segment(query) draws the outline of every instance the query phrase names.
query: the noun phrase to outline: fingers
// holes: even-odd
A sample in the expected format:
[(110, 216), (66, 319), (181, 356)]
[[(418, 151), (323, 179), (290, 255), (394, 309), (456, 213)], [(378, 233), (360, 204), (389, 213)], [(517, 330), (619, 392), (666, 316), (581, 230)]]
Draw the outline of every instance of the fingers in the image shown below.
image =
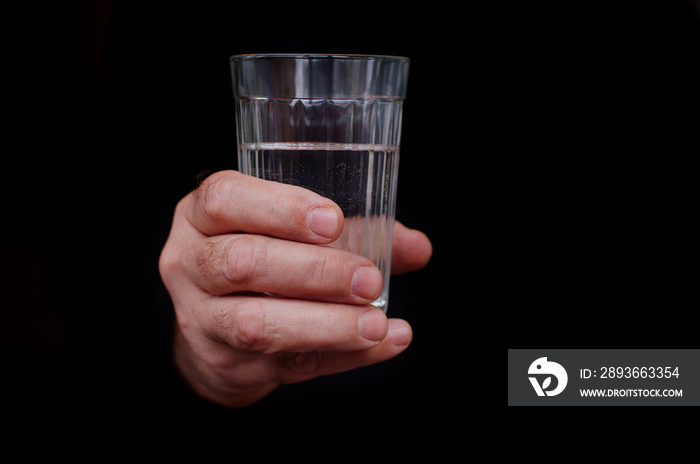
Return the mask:
[(400, 274), (420, 269), (426, 265), (432, 255), (432, 246), (430, 241), (425, 234), (417, 230), (409, 229), (399, 222), (397, 220), (394, 227), (394, 232), (392, 254), (392, 274)]
[[(328, 244), (337, 239), (343, 229), (343, 213), (334, 202), (303, 188), (275, 182), (266, 181), (232, 171), (221, 171), (204, 180), (201, 186), (184, 199), (182, 209), (187, 220), (198, 231), (209, 236), (241, 232), (271, 236), (294, 241), (318, 244)], [(399, 274), (419, 269), (426, 265), (432, 254), (432, 247), (427, 237), (420, 231), (409, 229), (397, 221), (394, 230), (392, 273)]]
[(412, 340), (412, 331), (410, 326), (406, 321), (398, 319), (389, 319), (388, 324), (387, 336), (380, 343), (369, 349), (345, 352), (318, 351), (295, 353), (285, 353), (279, 357), (276, 366), (276, 380), (280, 383), (296, 383), (320, 376), (338, 373), (385, 361), (401, 353), (408, 347)]
[[(295, 325), (301, 333), (288, 337), (294, 325), (281, 323), (294, 314), (270, 314), (262, 319), (255, 316), (260, 308), (255, 308), (254, 297), (232, 305), (215, 319), (218, 342), (210, 339), (205, 342), (188, 340), (187, 332), (178, 327), (175, 333), (174, 357), (180, 369), (196, 392), (211, 401), (236, 408), (252, 404), (281, 384), (301, 382), (323, 375), (333, 374), (384, 361), (398, 355), (408, 347), (412, 338), (411, 328), (405, 321), (394, 319), (386, 320), (382, 312), (374, 308), (349, 307), (355, 312), (340, 315), (333, 311), (337, 318), (329, 321), (320, 308), (316, 324)], [(289, 346), (293, 351), (273, 351)], [(306, 344), (296, 343), (302, 334)], [(203, 359), (198, 354), (197, 349), (207, 354)], [(382, 341), (371, 341), (373, 337)], [(317, 347), (326, 349), (313, 351)], [(264, 349), (267, 353), (255, 349)]]
[(357, 304), (366, 304), (378, 298), (382, 289), (382, 276), (378, 269), (367, 259), (356, 254), (332, 248), (281, 240), (261, 235), (245, 234), (231, 234), (200, 240), (195, 265), (186, 266), (191, 278), (200, 288), (213, 295), (223, 295), (245, 292), (268, 293), (288, 297)]
[(377, 345), (386, 337), (388, 324), (385, 314), (380, 310), (370, 305), (345, 305), (272, 297), (250, 296), (233, 296), (214, 299), (212, 304), (217, 306), (213, 309), (210, 328), (210, 338), (227, 344), (239, 351), (269, 354), (283, 352), (334, 351), (363, 350)]
[[(387, 320), (383, 312), (371, 306), (334, 305), (275, 298), (243, 297), (229, 297), (230, 301), (224, 306), (213, 320), (214, 339), (246, 355), (246, 359), (251, 360), (250, 356), (266, 356), (266, 368), (258, 371), (256, 382), (267, 382), (275, 384), (299, 382), (319, 376), (341, 372), (387, 360), (405, 350), (412, 340), (412, 329), (406, 321), (395, 319)], [(238, 372), (236, 376), (240, 379), (248, 373)]]
[(201, 184), (199, 188), (185, 198), (184, 213), (191, 224), (199, 231), (209, 236), (240, 232), (268, 235), (290, 240), (321, 244), (329, 243), (336, 239), (342, 230), (343, 222), (343, 214), (339, 207), (332, 201), (303, 188), (276, 182), (266, 181), (234, 171), (221, 171), (210, 176)]
[[(334, 202), (303, 188), (263, 180), (231, 171), (223, 171), (212, 175), (178, 204), (170, 235), (159, 260), (159, 269), (173, 300), (181, 336), (175, 339), (178, 369), (200, 395), (224, 403), (241, 405), (255, 400), (279, 383), (295, 382), (379, 362), (399, 354), (411, 342), (411, 327), (404, 321), (388, 320), (382, 311), (368, 304), (379, 296), (383, 285), (382, 277), (375, 265), (362, 256), (328, 246), (340, 236), (344, 223), (342, 211)], [(431, 254), (431, 243), (423, 234), (396, 223), (394, 247), (394, 272), (404, 272), (424, 266)]]

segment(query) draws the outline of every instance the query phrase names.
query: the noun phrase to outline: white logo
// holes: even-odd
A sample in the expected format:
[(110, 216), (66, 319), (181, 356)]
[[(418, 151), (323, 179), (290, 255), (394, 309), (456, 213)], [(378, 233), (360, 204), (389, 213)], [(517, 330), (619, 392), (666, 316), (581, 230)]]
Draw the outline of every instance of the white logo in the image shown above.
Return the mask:
[[(529, 379), (535, 390), (538, 396), (555, 396), (561, 393), (566, 387), (568, 380), (568, 376), (564, 368), (559, 363), (548, 361), (545, 356), (534, 361), (530, 366), (528, 370), (528, 375), (537, 375), (537, 377), (530, 376)], [(551, 390), (546, 390), (552, 384), (552, 375), (556, 380), (556, 387)], [(543, 378), (542, 385), (538, 381), (538, 377)]]

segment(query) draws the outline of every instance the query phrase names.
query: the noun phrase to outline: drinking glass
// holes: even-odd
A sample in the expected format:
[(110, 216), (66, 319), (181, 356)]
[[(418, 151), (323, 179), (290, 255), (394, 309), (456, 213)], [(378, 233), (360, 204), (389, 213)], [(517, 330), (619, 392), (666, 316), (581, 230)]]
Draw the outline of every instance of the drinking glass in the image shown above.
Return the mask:
[(232, 56), (231, 61), (236, 110), (239, 172), (265, 179), (300, 186), (333, 200), (343, 210), (344, 228), (339, 238), (329, 245), (365, 256), (378, 267), (384, 278), (382, 294), (373, 304), (386, 312), (388, 305), (390, 269), (396, 200), (403, 101), (406, 93), (409, 60), (403, 57), (389, 56), (306, 54), (258, 54)]

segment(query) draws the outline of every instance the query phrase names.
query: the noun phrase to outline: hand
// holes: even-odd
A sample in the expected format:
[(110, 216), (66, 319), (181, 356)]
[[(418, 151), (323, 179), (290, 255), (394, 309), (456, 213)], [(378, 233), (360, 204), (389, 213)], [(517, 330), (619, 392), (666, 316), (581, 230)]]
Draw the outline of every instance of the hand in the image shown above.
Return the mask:
[[(333, 242), (343, 230), (343, 213), (334, 202), (303, 188), (259, 179), (232, 171), (222, 171), (211, 176), (177, 205), (169, 238), (162, 252), (159, 264), (161, 275), (173, 301), (176, 315), (173, 355), (177, 369), (192, 389), (203, 398), (230, 407), (242, 407), (254, 403), (281, 384), (297, 382), (386, 360), (402, 352), (413, 338), (408, 322), (388, 318), (371, 304), (381, 293), (382, 277), (376, 267), (364, 257), (323, 245)], [(393, 271), (398, 273), (418, 269), (426, 264), (432, 252), (430, 242), (425, 235), (396, 223), (393, 247)]]

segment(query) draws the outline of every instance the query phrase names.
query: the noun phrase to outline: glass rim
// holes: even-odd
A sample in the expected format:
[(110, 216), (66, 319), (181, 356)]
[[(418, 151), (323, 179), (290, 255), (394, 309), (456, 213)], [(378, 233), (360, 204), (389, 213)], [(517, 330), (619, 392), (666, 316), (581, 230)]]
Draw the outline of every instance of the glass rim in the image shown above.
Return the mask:
[(394, 55), (357, 54), (339, 53), (253, 53), (251, 54), (238, 54), (230, 56), (231, 61), (237, 60), (238, 61), (260, 58), (297, 59), (327, 59), (340, 60), (344, 59), (351, 60), (388, 60), (410, 62), (410, 58), (402, 56)]

